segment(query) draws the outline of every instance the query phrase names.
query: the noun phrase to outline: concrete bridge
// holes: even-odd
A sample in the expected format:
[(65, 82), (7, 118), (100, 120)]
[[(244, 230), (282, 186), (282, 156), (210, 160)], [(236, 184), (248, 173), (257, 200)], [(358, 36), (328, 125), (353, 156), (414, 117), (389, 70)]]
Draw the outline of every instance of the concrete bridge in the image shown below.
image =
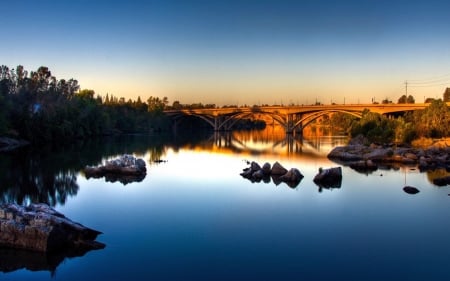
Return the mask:
[(430, 105), (427, 103), (418, 103), (416, 104), (344, 104), (296, 106), (269, 106), (237, 107), (214, 108), (194, 109), (166, 110), (164, 112), (175, 119), (175, 124), (181, 120), (186, 116), (194, 116), (202, 119), (212, 126), (215, 131), (229, 131), (238, 120), (254, 116), (259, 119), (262, 116), (269, 116), (276, 122), (283, 126), (288, 135), (296, 131), (300, 133), (303, 128), (316, 119), (324, 115), (337, 112), (349, 114), (359, 118), (362, 118), (362, 112), (366, 109), (379, 114), (394, 114), (423, 109)]

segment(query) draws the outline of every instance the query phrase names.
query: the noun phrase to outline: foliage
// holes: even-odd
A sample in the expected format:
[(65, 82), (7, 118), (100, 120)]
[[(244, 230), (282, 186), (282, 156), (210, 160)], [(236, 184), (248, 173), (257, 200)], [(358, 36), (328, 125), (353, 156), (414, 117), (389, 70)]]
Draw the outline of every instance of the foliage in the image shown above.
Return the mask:
[(363, 112), (363, 116), (358, 122), (354, 122), (351, 128), (351, 136), (355, 137), (360, 134), (365, 136), (370, 142), (387, 143), (394, 141), (396, 124), (395, 121), (377, 113), (373, 113), (366, 109)]
[(450, 112), (445, 102), (444, 103), (441, 99), (432, 101), (430, 105), (426, 109), (417, 111), (414, 112), (413, 118), (412, 122), (414, 123), (418, 137), (428, 137), (435, 138), (449, 136), (450, 134)]
[(450, 135), (450, 111), (446, 104), (441, 100), (432, 100), (430, 105), (423, 110), (417, 110), (411, 113), (407, 113), (403, 116), (395, 119), (367, 111), (363, 111), (363, 116), (359, 121), (355, 121), (351, 126), (351, 136), (354, 137), (360, 134), (364, 135), (371, 142), (381, 142), (386, 143), (394, 141), (399, 142), (410, 143), (417, 139), (424, 138), (435, 138), (446, 137)]
[(13, 132), (20, 137), (33, 142), (53, 141), (71, 138), (83, 138), (89, 136), (108, 134), (116, 132), (141, 132), (161, 129), (168, 126), (168, 120), (160, 114), (168, 102), (166, 97), (162, 99), (149, 97), (149, 104), (143, 103), (140, 98), (134, 101), (107, 95), (104, 100), (92, 90), (85, 89), (81, 90), (76, 79), (56, 79), (47, 67), (41, 67), (36, 71), (27, 72), (20, 64), (16, 69), (10, 69), (6, 66), (0, 66), (0, 135)]
[(447, 87), (443, 95), (443, 101), (446, 102), (450, 102), (450, 88)]
[(411, 103), (411, 104), (415, 103), (415, 100), (413, 96), (412, 95), (406, 96), (407, 95), (403, 95), (399, 98), (398, 103), (398, 104), (402, 104)]

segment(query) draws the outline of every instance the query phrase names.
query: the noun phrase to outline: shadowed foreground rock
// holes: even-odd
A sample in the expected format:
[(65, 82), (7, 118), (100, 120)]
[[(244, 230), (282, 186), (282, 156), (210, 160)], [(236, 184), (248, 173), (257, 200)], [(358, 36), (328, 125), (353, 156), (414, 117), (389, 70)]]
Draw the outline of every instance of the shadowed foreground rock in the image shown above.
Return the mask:
[(67, 218), (62, 214), (56, 211), (45, 204), (32, 204), (26, 207), (15, 204), (4, 204), (0, 206), (0, 246), (4, 247), (31, 250), (41, 252), (57, 252), (67, 250), (83, 252), (95, 249), (103, 249), (105, 245), (95, 240), (101, 232), (88, 228)]

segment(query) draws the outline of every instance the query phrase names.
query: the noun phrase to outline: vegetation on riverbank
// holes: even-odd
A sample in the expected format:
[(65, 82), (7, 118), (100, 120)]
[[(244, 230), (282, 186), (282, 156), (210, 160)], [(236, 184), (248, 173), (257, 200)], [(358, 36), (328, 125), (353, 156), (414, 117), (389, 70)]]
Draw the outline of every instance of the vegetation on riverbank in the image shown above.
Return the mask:
[(433, 100), (427, 108), (406, 113), (404, 116), (393, 117), (371, 112), (367, 110), (363, 112), (361, 119), (345, 114), (336, 113), (331, 118), (331, 124), (335, 126), (341, 127), (346, 130), (351, 137), (362, 135), (366, 137), (369, 143), (406, 143), (411, 144), (414, 140), (432, 138), (441, 138), (450, 136), (450, 111), (446, 103), (440, 100)]
[(125, 99), (107, 95), (105, 99), (95, 94), (94, 90), (80, 90), (77, 80), (56, 79), (47, 67), (40, 67), (37, 71), (27, 72), (21, 65), (12, 70), (5, 66), (0, 66), (0, 135), (7, 135), (28, 140), (35, 143), (110, 134), (121, 132), (129, 133), (159, 130), (168, 126), (169, 119), (163, 115), (161, 109), (168, 100), (150, 97), (146, 103), (139, 98), (135, 101)]

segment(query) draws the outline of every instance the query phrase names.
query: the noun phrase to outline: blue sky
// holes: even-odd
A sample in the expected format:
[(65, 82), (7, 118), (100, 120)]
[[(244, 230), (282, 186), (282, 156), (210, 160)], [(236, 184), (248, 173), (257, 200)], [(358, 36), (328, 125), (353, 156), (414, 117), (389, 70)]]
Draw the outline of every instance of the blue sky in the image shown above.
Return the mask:
[(93, 89), (100, 95), (112, 94), (119, 97), (146, 99), (150, 96), (168, 97), (170, 101), (234, 104), (290, 103), (307, 104), (316, 101), (342, 103), (345, 97), (347, 103), (370, 102), (373, 97), (379, 101), (387, 97), (395, 101), (405, 92), (404, 80), (410, 81), (408, 93), (413, 95), (419, 103), (425, 97), (441, 97), (445, 87), (450, 86), (450, 1), (351, 1), (213, 1), (8, 1), (0, 0), (1, 7), (0, 52), (0, 63), (12, 67), (22, 64), (30, 71), (46, 65), (57, 78), (77, 78), (83, 88)]

